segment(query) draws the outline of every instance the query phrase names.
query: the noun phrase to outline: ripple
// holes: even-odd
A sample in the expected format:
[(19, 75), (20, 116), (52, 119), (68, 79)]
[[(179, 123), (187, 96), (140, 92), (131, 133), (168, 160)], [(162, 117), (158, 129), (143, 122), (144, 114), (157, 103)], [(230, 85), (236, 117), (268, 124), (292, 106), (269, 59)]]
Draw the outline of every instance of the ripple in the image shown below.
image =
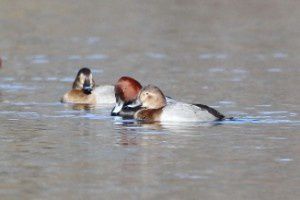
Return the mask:
[(269, 137), (269, 139), (274, 140), (287, 140), (289, 138), (281, 137)]
[(14, 84), (0, 84), (0, 89), (3, 89), (7, 91), (12, 91), (27, 90), (33, 90), (37, 89), (35, 87), (31, 87), (27, 86), (17, 83), (12, 83)]
[(214, 57), (212, 56), (214, 55), (210, 54), (204, 53), (206, 54), (200, 54), (199, 57), (201, 59), (205, 59), (203, 60), (207, 59), (210, 59)]
[(46, 80), (49, 81), (57, 81), (59, 79), (56, 77), (47, 77)]
[(185, 179), (196, 180), (203, 179), (207, 179), (210, 177), (206, 176), (199, 175), (193, 174), (182, 173), (178, 173), (176, 174), (175, 175), (175, 176), (181, 179)]
[(284, 157), (282, 158), (278, 158), (274, 160), (281, 163), (285, 163), (293, 161), (293, 159), (292, 158)]
[(47, 56), (42, 54), (38, 54), (40, 55), (34, 55), (30, 57), (29, 58), (33, 64), (42, 64), (49, 63), (49, 60)]
[(247, 71), (243, 69), (233, 69), (232, 72), (236, 74), (245, 74), (249, 71)]
[(229, 115), (247, 115), (247, 113), (240, 111), (230, 111), (226, 113)]
[(4, 76), (3, 81), (14, 81), (16, 79), (12, 77), (5, 77)]
[(269, 72), (276, 73), (278, 73), (282, 71), (282, 69), (278, 68), (270, 68), (266, 70)]
[(104, 60), (108, 58), (109, 57), (103, 54), (91, 54), (93, 55), (89, 55), (85, 56), (86, 59), (91, 60)]
[(228, 58), (229, 56), (227, 54), (223, 53), (204, 53), (199, 55), (199, 59), (207, 60), (210, 59), (215, 59), (224, 60)]
[(260, 113), (260, 114), (264, 115), (268, 115), (281, 114), (285, 114), (289, 112), (285, 111), (262, 111), (258, 113)]
[(288, 54), (280, 52), (276, 53), (275, 54), (274, 52), (273, 57), (279, 59), (284, 59), (288, 57)]
[(31, 119), (36, 119), (40, 118), (40, 115), (36, 112), (20, 111), (7, 111), (3, 110), (5, 111), (0, 111), (0, 115), (4, 115), (13, 116), (19, 117), (17, 119), (15, 118), (8, 119), (10, 120), (14, 120), (12, 121), (19, 120), (19, 118)]
[(229, 80), (233, 82), (238, 82), (242, 81), (242, 78), (240, 77), (236, 77)]
[(224, 72), (225, 71), (224, 68), (211, 68), (210, 67), (209, 72), (213, 73)]
[(158, 59), (163, 59), (167, 57), (166, 55), (161, 53), (149, 52), (150, 53), (146, 53), (146, 57), (147, 56), (151, 58)]
[(41, 77), (32, 77), (31, 80), (34, 81), (42, 81), (44, 79)]
[(78, 55), (70, 55), (70, 57), (69, 55), (67, 59), (70, 60), (81, 60), (82, 58), (82, 56)]
[(91, 45), (94, 44), (98, 43), (100, 40), (100, 38), (98, 37), (88, 37), (87, 40), (87, 44)]
[(64, 82), (73, 82), (74, 81), (74, 77), (65, 77), (60, 79), (59, 80), (59, 81)]
[(228, 55), (226, 54), (216, 54), (215, 57), (217, 59), (227, 59), (228, 57)]
[(43, 106), (58, 106), (59, 104), (59, 106), (63, 105), (59, 102), (41, 102), (43, 103), (39, 102), (11, 102), (7, 101), (9, 102), (4, 102), (6, 103), (13, 106), (36, 106), (34, 105)]
[(254, 105), (257, 107), (271, 107), (271, 105), (269, 104), (262, 104), (258, 105)]
[(103, 73), (105, 71), (102, 69), (92, 69), (92, 73), (95, 74)]
[(34, 81), (53, 81), (68, 82), (73, 82), (74, 80), (74, 78), (72, 77), (64, 77), (60, 78), (56, 77), (45, 77), (47, 78), (43, 77), (32, 77), (31, 80)]
[(283, 119), (279, 119), (273, 118), (269, 116), (261, 117), (263, 116), (246, 116), (246, 117), (230, 119), (231, 120), (225, 120), (220, 122), (220, 124), (241, 124), (239, 125), (246, 124), (289, 124), (300, 125), (300, 121), (295, 120)]
[(12, 114), (16, 112), (12, 111), (1, 110), (0, 113), (2, 115)]
[(28, 118), (32, 119), (36, 119), (40, 117), (40, 115), (36, 112), (16, 112), (17, 115), (22, 118), (27, 118), (28, 120)]
[(75, 115), (67, 114), (65, 115), (42, 115), (43, 117), (48, 118), (71, 118), (75, 117)]
[(219, 101), (219, 104), (226, 105), (231, 105), (236, 103), (232, 101), (231, 101)]
[(255, 57), (260, 60), (264, 60), (266, 56), (263, 54), (256, 54)]

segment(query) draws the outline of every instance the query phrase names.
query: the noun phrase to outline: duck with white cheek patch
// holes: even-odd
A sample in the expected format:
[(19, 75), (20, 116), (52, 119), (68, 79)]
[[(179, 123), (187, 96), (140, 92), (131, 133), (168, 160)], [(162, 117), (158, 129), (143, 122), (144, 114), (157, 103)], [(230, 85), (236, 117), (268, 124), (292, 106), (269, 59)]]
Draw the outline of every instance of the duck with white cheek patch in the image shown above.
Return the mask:
[(95, 87), (95, 83), (91, 70), (88, 68), (83, 68), (78, 71), (78, 72), (73, 84), (72, 90), (68, 92), (62, 97), (61, 102), (67, 103), (84, 104), (114, 104), (115, 102), (114, 88), (112, 85), (108, 85)]
[(162, 91), (157, 87), (152, 85), (148, 85), (142, 89), (136, 101), (127, 106), (136, 109), (138, 108), (134, 115), (134, 119), (150, 122), (160, 121), (161, 122), (208, 122), (212, 121), (221, 120), (226, 117), (220, 113), (216, 110), (212, 108), (205, 105), (199, 104), (195, 105), (181, 102), (174, 101), (169, 103), (167, 103), (166, 99)]

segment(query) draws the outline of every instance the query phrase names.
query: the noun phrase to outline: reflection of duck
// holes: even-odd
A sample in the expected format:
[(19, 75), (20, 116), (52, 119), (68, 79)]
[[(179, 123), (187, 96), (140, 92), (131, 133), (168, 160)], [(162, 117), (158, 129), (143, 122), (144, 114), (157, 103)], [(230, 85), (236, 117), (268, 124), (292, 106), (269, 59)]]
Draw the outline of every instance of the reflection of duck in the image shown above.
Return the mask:
[(96, 109), (94, 108), (96, 107), (92, 104), (73, 104), (72, 106), (73, 110), (84, 110), (88, 111)]
[(205, 105), (200, 104), (194, 105), (181, 102), (177, 102), (175, 101), (167, 104), (165, 96), (159, 88), (155, 86), (150, 85), (143, 88), (139, 94), (137, 101), (128, 106), (139, 110), (134, 113), (134, 118), (139, 120), (148, 121), (177, 122), (175, 121), (182, 122), (191, 122), (200, 121), (205, 122), (210, 121), (221, 120), (225, 118), (221, 113), (214, 109)]
[(61, 101), (67, 103), (92, 104), (111, 104), (115, 103), (114, 87), (110, 85), (101, 86), (95, 87), (95, 83), (90, 69), (86, 68), (81, 68), (83, 69), (80, 69), (77, 75), (73, 84), (72, 90), (68, 92), (62, 97)]
[(148, 145), (149, 143), (149, 138), (162, 141), (165, 141), (163, 132), (160, 124), (158, 123), (149, 123), (147, 124), (140, 121), (133, 120), (129, 122), (125, 120), (124, 119), (123, 123), (115, 123), (116, 127), (116, 130), (119, 134), (117, 143), (121, 145)]

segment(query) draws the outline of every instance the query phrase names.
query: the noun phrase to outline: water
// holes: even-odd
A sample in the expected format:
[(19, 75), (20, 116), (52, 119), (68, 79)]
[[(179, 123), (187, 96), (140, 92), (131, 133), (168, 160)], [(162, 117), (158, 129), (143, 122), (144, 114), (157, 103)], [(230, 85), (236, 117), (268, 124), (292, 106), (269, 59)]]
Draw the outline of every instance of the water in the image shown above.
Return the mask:
[[(38, 2), (34, 1), (18, 2), (5, 0), (0, 2), (0, 55), (2, 62), (0, 73), (0, 199), (198, 199), (298, 199), (300, 194), (299, 146), (300, 136), (299, 98), (300, 70), (298, 24), (300, 3), (296, 1), (255, 1), (247, 2), (219, 1), (124, 1), (120, 2), (102, 1), (56, 1)], [(182, 101), (209, 104), (229, 116), (234, 116), (235, 120), (218, 123), (166, 124), (145, 124), (110, 116), (111, 106), (86, 107), (60, 104), (59, 99), (70, 87), (79, 68), (84, 66), (92, 68), (97, 84), (112, 84), (122, 75), (134, 76), (145, 85), (151, 83), (159, 86), (168, 95)]]

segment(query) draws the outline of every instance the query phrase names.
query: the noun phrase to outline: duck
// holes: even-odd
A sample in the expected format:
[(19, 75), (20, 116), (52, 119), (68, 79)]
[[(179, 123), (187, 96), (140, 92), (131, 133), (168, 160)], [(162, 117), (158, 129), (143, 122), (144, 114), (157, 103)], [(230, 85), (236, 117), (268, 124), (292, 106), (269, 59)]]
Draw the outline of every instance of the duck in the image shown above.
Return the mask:
[(61, 102), (65, 103), (86, 104), (115, 104), (116, 100), (115, 102), (114, 86), (112, 85), (95, 86), (95, 82), (91, 71), (89, 68), (81, 68), (78, 72), (72, 86), (72, 90), (71, 90), (64, 94), (62, 98), (61, 97)]
[(208, 122), (222, 120), (226, 117), (218, 111), (206, 105), (200, 104), (192, 104), (176, 101), (174, 101), (167, 103), (165, 96), (161, 90), (156, 86), (152, 85), (148, 85), (141, 90), (136, 101), (127, 106), (136, 110), (133, 116), (134, 119), (148, 122)]
[[(117, 82), (115, 85), (114, 90), (115, 94), (116, 104), (112, 110), (111, 113), (112, 116), (133, 117), (134, 113), (138, 111), (131, 107), (131, 108), (127, 107), (127, 105), (129, 105), (133, 103), (137, 99), (139, 94), (143, 87), (142, 86), (139, 81), (131, 77), (127, 76), (122, 76)], [(166, 102), (171, 102), (175, 101), (170, 97), (166, 97)]]

